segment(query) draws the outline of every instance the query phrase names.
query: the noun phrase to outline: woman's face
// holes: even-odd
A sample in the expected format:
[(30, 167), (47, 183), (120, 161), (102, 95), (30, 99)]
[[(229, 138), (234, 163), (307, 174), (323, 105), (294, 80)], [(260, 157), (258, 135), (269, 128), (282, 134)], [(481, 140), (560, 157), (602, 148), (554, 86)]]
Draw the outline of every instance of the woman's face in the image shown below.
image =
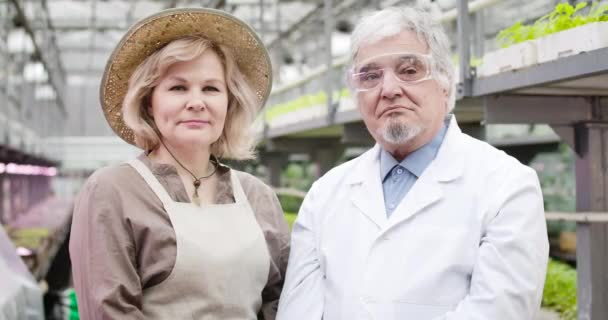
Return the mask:
[(206, 148), (219, 139), (223, 130), (228, 106), (228, 94), (223, 65), (218, 55), (211, 50), (206, 50), (198, 57), (190, 61), (178, 62), (172, 65), (161, 78), (159, 83), (153, 90), (151, 100), (150, 113), (165, 142), (174, 146), (190, 148), (195, 147), (202, 147)]

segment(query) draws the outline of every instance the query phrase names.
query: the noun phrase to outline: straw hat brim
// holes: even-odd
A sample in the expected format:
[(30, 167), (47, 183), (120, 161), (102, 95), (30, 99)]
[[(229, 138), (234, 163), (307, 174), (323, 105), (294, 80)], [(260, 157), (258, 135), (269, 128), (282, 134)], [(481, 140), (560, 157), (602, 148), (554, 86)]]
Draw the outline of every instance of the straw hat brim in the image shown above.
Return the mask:
[(258, 110), (264, 105), (271, 91), (272, 81), (271, 63), (268, 53), (261, 40), (252, 28), (234, 16), (218, 10), (203, 8), (181, 8), (166, 10), (141, 20), (131, 27), (123, 37), (111, 55), (106, 66), (101, 83), (100, 90), (101, 105), (105, 116), (110, 126), (117, 135), (130, 144), (135, 144), (133, 131), (124, 124), (122, 113), (122, 106), (128, 87), (129, 79), (137, 67), (150, 55), (172, 41), (188, 35), (200, 35), (217, 44), (228, 47), (232, 53), (240, 70), (254, 90), (259, 101)]

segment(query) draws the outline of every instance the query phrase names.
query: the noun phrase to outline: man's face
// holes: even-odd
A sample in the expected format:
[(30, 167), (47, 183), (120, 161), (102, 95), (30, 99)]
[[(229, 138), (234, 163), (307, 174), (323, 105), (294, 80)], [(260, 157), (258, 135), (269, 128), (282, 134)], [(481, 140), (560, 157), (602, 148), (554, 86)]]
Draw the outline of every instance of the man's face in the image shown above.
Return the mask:
[(411, 31), (405, 31), (398, 34), (360, 47), (354, 61), (353, 75), (350, 81), (358, 81), (355, 87), (361, 89), (357, 93), (357, 103), (363, 119), (369, 131), (377, 142), (385, 147), (390, 146), (394, 147), (414, 143), (419, 147), (431, 140), (439, 130), (446, 115), (448, 92), (439, 85), (432, 72), (432, 58), (428, 55), (429, 47)]

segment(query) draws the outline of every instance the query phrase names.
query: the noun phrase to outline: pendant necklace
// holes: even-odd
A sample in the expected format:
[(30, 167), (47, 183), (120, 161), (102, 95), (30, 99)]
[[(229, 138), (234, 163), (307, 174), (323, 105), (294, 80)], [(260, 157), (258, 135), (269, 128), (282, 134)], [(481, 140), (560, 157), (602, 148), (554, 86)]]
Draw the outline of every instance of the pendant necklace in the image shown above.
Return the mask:
[(192, 195), (192, 201), (196, 206), (200, 206), (200, 199), (197, 191), (201, 184), (201, 180), (209, 178), (215, 174), (217, 170), (217, 164), (215, 160), (211, 159), (210, 158), (210, 162), (213, 166), (213, 171), (205, 176), (198, 177), (198, 178), (179, 161), (166, 146), (162, 140), (163, 139), (159, 139), (161, 143), (165, 148), (174, 160), (186, 171), (192, 176), (193, 180), (194, 191)]

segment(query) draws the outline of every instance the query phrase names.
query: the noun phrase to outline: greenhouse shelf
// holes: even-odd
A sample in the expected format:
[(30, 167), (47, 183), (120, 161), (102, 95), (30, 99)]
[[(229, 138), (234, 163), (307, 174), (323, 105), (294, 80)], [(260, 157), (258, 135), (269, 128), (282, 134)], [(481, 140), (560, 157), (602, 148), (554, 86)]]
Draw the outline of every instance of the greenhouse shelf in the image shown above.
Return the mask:
[(564, 95), (608, 96), (608, 47), (566, 57), (518, 70), (506, 72), (483, 78), (472, 79), (472, 96), (477, 97), (514, 91), (527, 94)]

